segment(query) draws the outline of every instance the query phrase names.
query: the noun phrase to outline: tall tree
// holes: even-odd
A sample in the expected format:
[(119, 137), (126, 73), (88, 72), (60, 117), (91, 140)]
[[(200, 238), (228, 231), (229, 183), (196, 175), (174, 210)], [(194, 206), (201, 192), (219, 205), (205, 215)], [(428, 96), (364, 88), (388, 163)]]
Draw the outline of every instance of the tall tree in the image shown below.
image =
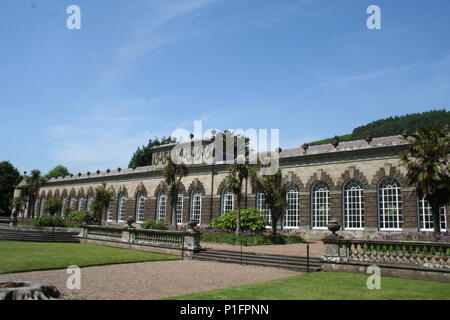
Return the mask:
[(449, 163), (450, 147), (450, 131), (448, 126), (443, 127), (429, 126), (418, 129), (416, 133), (405, 135), (405, 138), (409, 143), (407, 151), (401, 156), (401, 163), (407, 168), (406, 181), (408, 184), (417, 186), (418, 195), (428, 201), (432, 209), (433, 224), (435, 233), (440, 233), (440, 207), (449, 204), (450, 200), (450, 167)]
[(230, 174), (227, 178), (226, 183), (226, 187), (233, 193), (236, 198), (237, 207), (236, 230), (236, 235), (239, 235), (241, 231), (240, 219), (241, 215), (241, 202), (243, 198), (243, 186), (244, 180), (247, 181), (249, 177), (252, 173), (253, 168), (248, 164), (245, 163), (243, 164), (236, 163), (229, 166)]
[(167, 137), (163, 136), (162, 138), (155, 137), (155, 138), (149, 140), (147, 146), (142, 146), (142, 148), (139, 147), (133, 155), (129, 163), (128, 167), (130, 168), (143, 166), (147, 166), (152, 164), (152, 156), (153, 152), (152, 147), (173, 143), (177, 140), (171, 137)]
[(275, 175), (268, 175), (260, 176), (256, 174), (256, 170), (252, 175), (251, 180), (256, 184), (258, 192), (264, 193), (265, 201), (270, 211), (271, 217), (272, 235), (275, 236), (277, 232), (278, 219), (282, 218), (287, 206), (286, 196), (288, 186), (283, 180), (280, 168)]
[(107, 190), (106, 185), (106, 183), (102, 183), (102, 185), (97, 187), (94, 192), (94, 195), (93, 200), (90, 206), (90, 208), (94, 213), (95, 217), (100, 221), (102, 221), (102, 217), (106, 215), (106, 211), (110, 203), (113, 193), (111, 190)]
[(53, 197), (44, 201), (44, 209), (46, 213), (48, 213), (53, 216), (54, 215), (61, 210), (62, 202), (59, 198), (55, 197)]
[(64, 166), (62, 165), (58, 165), (48, 172), (48, 173), (43, 177), (47, 179), (60, 177), (69, 176), (70, 174), (69, 170)]
[(31, 175), (30, 176), (26, 176), (24, 177), (26, 185), (26, 186), (21, 188), (22, 190), (28, 198), (30, 204), (29, 209), (30, 211), (31, 209), (31, 215), (34, 219), (35, 209), (35, 204), (40, 188), (44, 185), (45, 181), (45, 180), (41, 175), (41, 174), (40, 170), (35, 169), (31, 171)]
[(11, 214), (10, 207), (11, 209), (11, 202), (13, 197), (14, 191), (15, 186), (19, 183), (20, 175), (19, 171), (8, 161), (0, 162), (0, 214), (9, 215)]
[(178, 164), (174, 163), (172, 159), (169, 157), (168, 158), (167, 164), (164, 170), (165, 181), (169, 188), (168, 197), (169, 203), (171, 204), (172, 216), (172, 225), (177, 229), (176, 216), (176, 209), (178, 201), (178, 197), (181, 185), (181, 181), (183, 177), (185, 177), (188, 173), (188, 169), (186, 165), (182, 164)]

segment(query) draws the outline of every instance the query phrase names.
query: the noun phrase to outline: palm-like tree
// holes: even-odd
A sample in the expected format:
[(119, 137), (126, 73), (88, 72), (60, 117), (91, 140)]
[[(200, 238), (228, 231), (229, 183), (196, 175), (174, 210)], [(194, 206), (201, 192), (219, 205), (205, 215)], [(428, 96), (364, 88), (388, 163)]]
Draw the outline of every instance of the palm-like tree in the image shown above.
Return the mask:
[(450, 167), (449, 163), (450, 145), (450, 132), (448, 127), (441, 128), (429, 126), (418, 129), (416, 133), (403, 135), (409, 143), (407, 151), (401, 156), (401, 164), (407, 167), (406, 181), (408, 184), (417, 186), (417, 191), (419, 196), (428, 201), (432, 209), (433, 224), (435, 233), (440, 233), (440, 207), (446, 205), (450, 202)]
[(250, 165), (245, 163), (244, 164), (236, 163), (229, 166), (230, 174), (227, 178), (226, 183), (226, 187), (233, 193), (236, 198), (237, 207), (236, 230), (236, 236), (241, 232), (240, 218), (241, 214), (241, 202), (243, 198), (243, 191), (242, 193), (243, 186), (243, 182), (248, 180), (250, 176), (254, 176), (253, 169)]
[(254, 173), (251, 178), (254, 183), (256, 184), (258, 191), (264, 194), (266, 204), (270, 210), (271, 218), (272, 235), (275, 236), (277, 232), (277, 227), (278, 221), (283, 215), (286, 209), (287, 205), (286, 197), (287, 193), (288, 186), (283, 180), (280, 168), (275, 175), (269, 175), (259, 176)]
[(177, 229), (176, 214), (176, 209), (178, 202), (178, 198), (181, 185), (181, 181), (183, 177), (185, 177), (188, 173), (188, 168), (184, 163), (179, 164), (175, 163), (169, 156), (166, 167), (165, 166), (164, 170), (165, 181), (169, 188), (168, 197), (169, 203), (171, 204), (172, 216), (172, 225)]
[(24, 177), (26, 185), (26, 186), (22, 188), (22, 191), (27, 198), (28, 196), (28, 200), (30, 204), (29, 208), (30, 208), (31, 212), (30, 212), (32, 217), (34, 218), (35, 208), (35, 200), (37, 199), (40, 188), (44, 185), (45, 181), (45, 180), (41, 175), (41, 171), (36, 169), (31, 171), (31, 175), (30, 176), (26, 176)]
[(95, 190), (93, 200), (91, 204), (89, 210), (90, 208), (93, 212), (95, 217), (100, 221), (102, 221), (102, 216), (106, 216), (106, 212), (113, 196), (113, 194), (112, 190), (107, 190), (107, 188), (106, 183), (102, 183), (102, 185), (97, 187)]

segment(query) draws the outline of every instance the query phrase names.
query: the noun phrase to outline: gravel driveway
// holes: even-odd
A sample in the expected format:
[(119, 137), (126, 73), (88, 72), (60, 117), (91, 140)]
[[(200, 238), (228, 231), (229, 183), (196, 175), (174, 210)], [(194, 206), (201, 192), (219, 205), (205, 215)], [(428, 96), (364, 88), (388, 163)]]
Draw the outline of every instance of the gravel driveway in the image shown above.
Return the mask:
[(66, 288), (66, 281), (69, 275), (65, 269), (43, 271), (39, 271), (0, 275), (0, 281), (15, 280), (32, 280), (47, 284), (55, 285), (59, 290), (69, 298), (79, 299), (159, 299), (166, 297), (210, 290), (250, 283), (259, 282), (296, 275), (298, 272), (276, 268), (252, 266), (243, 266), (235, 264), (187, 260), (177, 260), (173, 261), (162, 261), (87, 267), (81, 268), (81, 290), (70, 290)]

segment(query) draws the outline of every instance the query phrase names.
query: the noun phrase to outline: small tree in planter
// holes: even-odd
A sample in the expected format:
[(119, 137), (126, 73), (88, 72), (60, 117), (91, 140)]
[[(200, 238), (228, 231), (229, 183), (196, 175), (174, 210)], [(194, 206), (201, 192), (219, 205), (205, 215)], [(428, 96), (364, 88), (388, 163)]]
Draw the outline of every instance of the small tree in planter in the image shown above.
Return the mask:
[(54, 215), (59, 211), (62, 205), (62, 204), (61, 200), (55, 197), (48, 199), (44, 202), (44, 208), (45, 212), (46, 212), (53, 216)]
[(112, 191), (106, 189), (106, 183), (103, 183), (103, 184), (95, 189), (94, 196), (93, 200), (90, 206), (90, 208), (93, 212), (95, 217), (100, 221), (102, 220), (102, 217), (106, 215), (106, 211), (108, 207), (112, 197)]

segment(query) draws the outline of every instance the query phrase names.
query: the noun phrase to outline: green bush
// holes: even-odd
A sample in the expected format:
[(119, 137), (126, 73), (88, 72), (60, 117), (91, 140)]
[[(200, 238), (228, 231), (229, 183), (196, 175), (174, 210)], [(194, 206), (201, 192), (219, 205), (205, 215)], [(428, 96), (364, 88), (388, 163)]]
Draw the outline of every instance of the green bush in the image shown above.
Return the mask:
[(44, 215), (34, 219), (32, 225), (38, 227), (66, 227), (66, 225), (64, 222), (63, 218), (59, 216)]
[[(255, 232), (264, 230), (269, 223), (266, 219), (263, 218), (261, 212), (256, 209), (242, 209), (240, 218), (241, 222), (241, 231), (249, 230)], [(216, 218), (211, 221), (210, 226), (217, 229), (227, 229), (231, 230), (236, 229), (237, 209), (226, 213)]]
[(162, 221), (149, 220), (142, 223), (141, 226), (144, 229), (149, 229), (164, 230), (168, 230), (168, 226), (166, 222)]
[(275, 237), (270, 234), (242, 234), (238, 237), (235, 233), (231, 232), (201, 232), (201, 241), (204, 242), (223, 243), (236, 245), (240, 245), (241, 243), (246, 246), (262, 245), (273, 244), (283, 244), (298, 243), (303, 242), (302, 238), (298, 235), (287, 235), (277, 234)]
[(84, 218), (84, 212), (80, 211), (71, 211), (73, 212), (69, 212), (67, 218), (69, 220), (78, 222), (82, 223)]

